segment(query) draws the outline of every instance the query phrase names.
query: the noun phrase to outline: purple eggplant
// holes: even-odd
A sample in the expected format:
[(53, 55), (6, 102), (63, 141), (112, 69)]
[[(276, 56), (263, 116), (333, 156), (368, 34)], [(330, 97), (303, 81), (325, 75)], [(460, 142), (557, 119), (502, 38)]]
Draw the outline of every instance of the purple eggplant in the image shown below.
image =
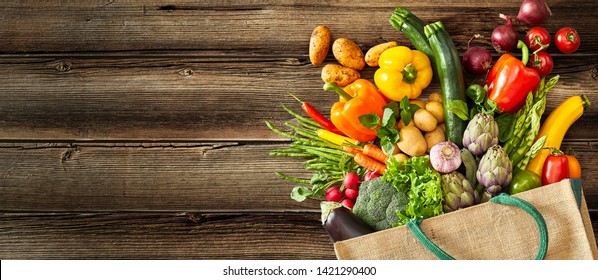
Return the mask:
[(322, 210), (322, 222), (332, 242), (336, 242), (349, 239), (374, 232), (375, 230), (361, 219), (354, 215), (352, 211), (338, 203), (334, 202), (322, 202), (321, 206)]

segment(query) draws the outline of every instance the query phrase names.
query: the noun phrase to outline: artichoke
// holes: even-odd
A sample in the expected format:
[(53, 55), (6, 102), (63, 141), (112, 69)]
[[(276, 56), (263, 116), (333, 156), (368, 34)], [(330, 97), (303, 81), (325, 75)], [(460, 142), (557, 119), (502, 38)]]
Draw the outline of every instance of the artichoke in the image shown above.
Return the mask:
[(466, 177), (459, 172), (455, 171), (448, 174), (445, 174), (441, 177), (444, 196), (443, 208), (445, 213), (451, 212), (460, 209), (481, 203), (480, 194), (476, 191), (475, 187)]
[(512, 163), (508, 156), (500, 145), (495, 145), (488, 149), (488, 150), (480, 160), (476, 176), (478, 182), (484, 186), (486, 192), (492, 197), (498, 195), (502, 190), (507, 188), (512, 178)]
[(467, 126), (463, 136), (463, 146), (469, 150), (474, 156), (481, 156), (491, 147), (498, 144), (499, 140), (499, 131), (498, 126), (492, 115), (484, 113), (477, 113), (471, 120)]

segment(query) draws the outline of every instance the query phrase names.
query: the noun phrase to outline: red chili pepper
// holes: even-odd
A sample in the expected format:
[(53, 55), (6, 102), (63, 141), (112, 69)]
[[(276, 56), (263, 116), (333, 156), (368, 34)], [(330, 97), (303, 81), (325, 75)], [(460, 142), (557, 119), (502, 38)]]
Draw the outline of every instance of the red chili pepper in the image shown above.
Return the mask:
[(346, 135), (341, 131), (327, 118), (323, 115), (316, 109), (308, 103), (302, 101), (297, 97), (289, 92), (289, 94), (301, 103), (301, 107), (306, 114), (313, 120), (325, 129), (331, 132), (342, 135)]
[(522, 49), (523, 56), (521, 61), (510, 54), (505, 54), (500, 57), (486, 77), (486, 84), (488, 87), (488, 99), (496, 102), (501, 112), (514, 113), (522, 107), (525, 103), (526, 98), (529, 93), (536, 90), (540, 82), (540, 77), (536, 70), (525, 66), (529, 58), (529, 53), (527, 48), (523, 42), (519, 41), (517, 47)]
[(542, 184), (545, 185), (558, 182), (562, 180), (570, 177), (568, 158), (563, 152), (557, 149), (553, 149), (551, 153), (546, 159), (544, 163), (542, 174)]

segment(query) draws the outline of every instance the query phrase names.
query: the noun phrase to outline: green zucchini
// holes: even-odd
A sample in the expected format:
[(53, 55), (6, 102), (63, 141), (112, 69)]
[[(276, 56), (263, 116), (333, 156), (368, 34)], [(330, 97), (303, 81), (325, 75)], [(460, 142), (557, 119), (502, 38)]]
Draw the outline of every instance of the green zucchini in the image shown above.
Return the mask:
[(432, 65), (432, 68), (435, 72), (435, 62), (432, 50), (429, 43), (424, 30), (425, 23), (419, 18), (413, 14), (407, 9), (398, 6), (394, 11), (389, 21), (392, 26), (398, 31), (403, 33), (416, 49), (427, 55)]
[(454, 113), (446, 109), (448, 104), (456, 100), (466, 102), (464, 81), (459, 54), (448, 32), (446, 31), (442, 22), (439, 21), (434, 23), (426, 25), (424, 28), (425, 34), (428, 40), (436, 62), (436, 68), (441, 88), (443, 98), (446, 128), (445, 132), (447, 140), (455, 143), (460, 147), (462, 147), (463, 134), (466, 127), (466, 121), (460, 118)]

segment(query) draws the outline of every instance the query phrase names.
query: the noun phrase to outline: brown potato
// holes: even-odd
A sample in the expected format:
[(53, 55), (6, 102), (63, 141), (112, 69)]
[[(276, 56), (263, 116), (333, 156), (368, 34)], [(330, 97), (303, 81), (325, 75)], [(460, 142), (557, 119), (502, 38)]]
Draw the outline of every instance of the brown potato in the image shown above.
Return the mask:
[(424, 137), (426, 141), (427, 145), (427, 153), (429, 153), (432, 147), (438, 143), (446, 141), (446, 137), (445, 136), (444, 131), (439, 125), (436, 129), (430, 132), (425, 133)]
[(398, 153), (392, 156), (393, 157), (398, 161), (400, 162), (403, 161), (410, 159), (408, 158), (410, 157), (403, 153)]
[(443, 102), (441, 93), (436, 92), (429, 94), (428, 100), (429, 102), (434, 101), (442, 103)]
[(421, 109), (425, 108), (426, 102), (423, 101), (419, 99), (413, 99), (409, 100), (410, 104), (414, 104), (419, 106)]
[(322, 64), (326, 57), (329, 51), (331, 42), (331, 32), (329, 28), (325, 26), (317, 26), (313, 31), (310, 38), (309, 51), (309, 56), (310, 60), (313, 65), (318, 66)]
[(397, 145), (402, 152), (412, 157), (416, 156), (420, 156), (424, 154), (427, 150), (427, 146), (426, 141), (420, 130), (416, 127), (412, 126), (406, 126), (399, 130), (400, 139)]
[[(400, 121), (396, 123), (395, 127), (398, 129), (400, 129), (406, 126), (403, 121), (402, 119), (400, 120), (398, 120)], [(412, 119), (407, 126), (415, 126), (415, 125)]]
[(425, 109), (428, 111), (437, 119), (438, 123), (441, 123), (445, 121), (444, 107), (443, 106), (441, 102), (433, 101), (431, 101), (426, 104)]
[(434, 130), (435, 129), (436, 129), (438, 123), (436, 118), (430, 112), (425, 109), (420, 109), (415, 112), (415, 113), (413, 117), (413, 123), (414, 121), (416, 127), (425, 132), (429, 132)]
[(446, 130), (446, 125), (444, 122), (438, 125), (438, 127), (440, 127), (444, 133)]
[(381, 53), (386, 50), (393, 47), (398, 46), (398, 42), (392, 41), (390, 42), (384, 43), (376, 45), (372, 47), (366, 52), (365, 56), (365, 60), (366, 64), (372, 67), (376, 67), (379, 66), (378, 61)]
[(351, 40), (346, 38), (339, 38), (334, 41), (332, 48), (333, 54), (337, 61), (342, 65), (353, 69), (358, 71), (363, 69), (365, 65), (365, 61), (363, 52), (357, 44)]
[(323, 67), (321, 75), (322, 79), (325, 83), (330, 82), (334, 83), (335, 85), (343, 87), (348, 85), (356, 80), (360, 78), (360, 73), (357, 71), (348, 67), (336, 64), (328, 64)]

